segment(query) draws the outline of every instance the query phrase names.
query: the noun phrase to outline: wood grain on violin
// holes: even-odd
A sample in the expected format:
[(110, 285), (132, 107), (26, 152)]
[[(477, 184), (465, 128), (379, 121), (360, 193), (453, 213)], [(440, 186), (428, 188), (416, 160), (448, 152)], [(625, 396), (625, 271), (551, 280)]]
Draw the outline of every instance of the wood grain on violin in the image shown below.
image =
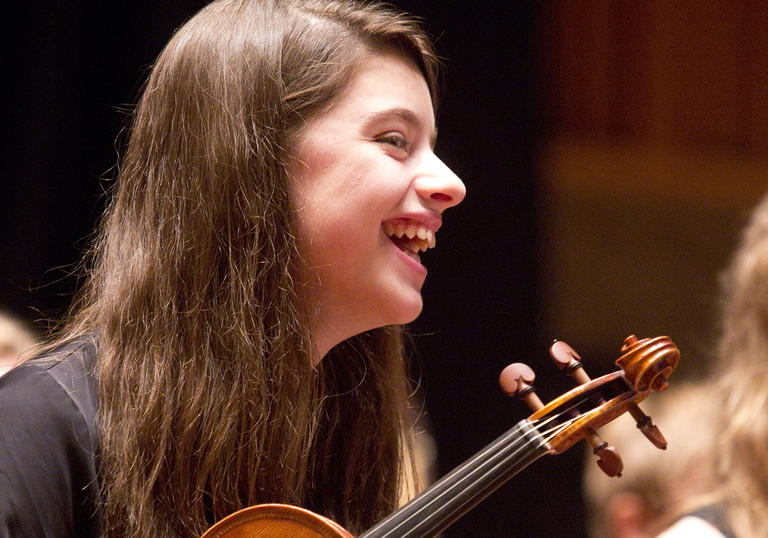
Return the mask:
[[(628, 411), (635, 418), (641, 431), (657, 447), (666, 448), (666, 441), (650, 419), (637, 405), (651, 393), (667, 389), (667, 378), (679, 362), (679, 351), (668, 337), (640, 338), (628, 336), (615, 363), (622, 369), (592, 380), (584, 373), (579, 355), (563, 342), (557, 342), (549, 349), (555, 363), (582, 384), (544, 405), (533, 391), (533, 370), (519, 363), (506, 367), (499, 378), (502, 389), (508, 394), (521, 397), (531, 406), (534, 412), (401, 508), (362, 534), (358, 538), (423, 538), (438, 534), (503, 484), (544, 454), (558, 454), (585, 438), (599, 459), (597, 463), (608, 475), (621, 474), (622, 464), (617, 452), (600, 439), (595, 430)], [(301, 508), (277, 504), (266, 504), (243, 509), (218, 522), (204, 534), (203, 538), (248, 538), (271, 537), (322, 538), (327, 537), (350, 538), (351, 534), (329, 519)]]

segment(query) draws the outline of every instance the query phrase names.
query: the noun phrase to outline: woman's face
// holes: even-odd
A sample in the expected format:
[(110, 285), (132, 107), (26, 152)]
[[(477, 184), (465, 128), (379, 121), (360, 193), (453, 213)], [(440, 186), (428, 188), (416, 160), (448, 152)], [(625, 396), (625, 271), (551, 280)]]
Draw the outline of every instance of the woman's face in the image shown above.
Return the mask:
[(434, 246), (434, 236), (441, 224), (443, 211), (461, 202), (465, 194), (464, 184), (433, 152), (436, 130), (430, 94), (423, 76), (413, 63), (394, 53), (370, 53), (363, 62), (333, 108), (312, 118), (301, 134), (292, 170), (295, 203), (299, 212), (302, 238), (306, 245), (311, 279), (311, 296), (319, 313), (311, 330), (318, 361), (333, 346), (355, 334), (381, 326), (406, 323), (416, 318), (422, 309), (421, 289), (427, 274), (418, 252)]

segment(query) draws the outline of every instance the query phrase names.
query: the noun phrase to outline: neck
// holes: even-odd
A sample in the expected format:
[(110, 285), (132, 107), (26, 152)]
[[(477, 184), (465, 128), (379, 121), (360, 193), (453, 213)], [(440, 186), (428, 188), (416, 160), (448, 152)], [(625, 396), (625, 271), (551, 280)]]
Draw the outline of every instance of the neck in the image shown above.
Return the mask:
[(349, 337), (353, 336), (353, 334), (342, 336), (342, 333), (336, 330), (335, 327), (322, 324), (318, 319), (312, 326), (311, 334), (312, 352), (311, 358), (313, 366), (317, 366), (328, 353), (331, 349)]
[(315, 312), (311, 322), (312, 364), (316, 367), (332, 348), (344, 341), (354, 336), (375, 328), (375, 324), (369, 322), (365, 323), (360, 319), (349, 315), (350, 308), (330, 306), (325, 304)]

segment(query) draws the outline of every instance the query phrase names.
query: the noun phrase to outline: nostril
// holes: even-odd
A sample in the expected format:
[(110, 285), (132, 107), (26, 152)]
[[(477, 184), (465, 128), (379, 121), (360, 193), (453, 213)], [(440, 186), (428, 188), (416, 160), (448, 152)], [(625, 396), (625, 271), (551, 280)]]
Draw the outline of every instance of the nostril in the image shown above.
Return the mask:
[(452, 200), (452, 197), (446, 194), (442, 193), (432, 193), (430, 197), (434, 200), (447, 202)]

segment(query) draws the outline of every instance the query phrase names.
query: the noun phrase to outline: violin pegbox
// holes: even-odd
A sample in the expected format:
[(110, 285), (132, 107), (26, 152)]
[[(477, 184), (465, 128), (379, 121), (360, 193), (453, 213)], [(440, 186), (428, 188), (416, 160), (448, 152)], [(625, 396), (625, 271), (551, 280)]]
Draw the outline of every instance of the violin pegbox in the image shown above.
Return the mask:
[[(638, 391), (661, 391), (669, 387), (666, 378), (676, 366), (680, 358), (675, 347), (664, 337), (640, 340), (633, 334), (625, 338), (621, 349), (622, 355), (614, 362), (625, 371), (627, 378), (633, 381)], [(562, 370), (580, 384), (588, 384), (591, 380), (584, 370), (580, 355), (565, 342), (555, 340), (549, 351), (550, 355), (558, 368)], [(639, 430), (659, 449), (666, 449), (667, 442), (660, 430), (653, 423), (651, 417), (645, 414), (636, 403), (630, 403), (627, 410), (636, 422)], [(588, 435), (587, 439), (597, 456), (599, 447), (596, 448)], [(598, 465), (610, 476), (615, 476), (606, 470), (599, 460)]]
[(665, 449), (667, 441), (649, 417), (636, 405), (650, 393), (663, 390), (667, 387), (667, 378), (679, 361), (679, 351), (667, 337), (646, 338), (641, 340), (632, 335), (625, 339), (617, 365), (622, 369), (593, 380), (584, 370), (580, 355), (565, 342), (555, 341), (548, 352), (558, 368), (574, 379), (579, 385), (545, 405), (536, 395), (533, 385), (535, 376), (531, 368), (521, 363), (511, 364), (502, 371), (498, 381), (506, 394), (524, 399), (533, 412), (529, 419), (533, 424), (547, 426), (546, 438), (552, 453), (559, 453), (584, 438), (598, 458), (597, 464), (608, 476), (620, 476), (623, 469), (621, 458), (615, 449), (599, 437), (597, 429), (625, 412), (629, 412), (645, 436), (658, 448)]
[[(509, 396), (517, 397), (525, 401), (534, 413), (543, 409), (544, 405), (535, 393), (533, 384), (535, 377), (533, 370), (528, 366), (522, 363), (513, 363), (504, 368), (500, 374), (499, 381), (502, 390)], [(594, 454), (598, 456), (597, 464), (608, 476), (620, 476), (623, 469), (622, 461), (616, 450), (601, 439), (594, 430), (589, 429), (584, 432), (585, 438), (592, 448)]]

